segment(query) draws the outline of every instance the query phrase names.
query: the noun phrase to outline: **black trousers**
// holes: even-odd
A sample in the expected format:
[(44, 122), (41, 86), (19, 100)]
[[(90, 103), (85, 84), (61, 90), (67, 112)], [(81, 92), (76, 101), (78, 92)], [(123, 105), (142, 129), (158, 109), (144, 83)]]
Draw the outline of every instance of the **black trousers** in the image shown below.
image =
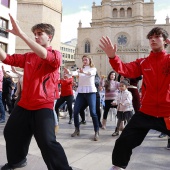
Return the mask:
[(55, 106), (55, 110), (57, 114), (57, 115), (59, 121), (59, 108), (66, 100), (68, 109), (70, 120), (72, 119), (73, 109), (72, 110), (73, 99), (74, 99), (73, 95), (69, 95), (71, 96), (60, 96), (59, 100), (58, 98)]
[(167, 130), (165, 123), (163, 118), (158, 118), (151, 116), (145, 114), (141, 112), (137, 113), (139, 114), (134, 114), (129, 122), (126, 126), (125, 128), (118, 139), (116, 141), (115, 146), (113, 150), (112, 157), (112, 161), (113, 165), (118, 166), (122, 168), (126, 168), (132, 154), (132, 149), (133, 149), (141, 144), (146, 136), (150, 129), (154, 129), (155, 130), (160, 131), (170, 136), (170, 130)]
[(6, 141), (6, 145), (7, 159), (10, 166), (14, 165), (19, 163), (26, 159), (26, 157), (28, 153), (30, 142), (33, 135), (34, 135), (36, 141), (41, 151), (42, 155), (43, 158), (48, 168), (48, 170), (72, 170), (71, 166), (70, 168), (64, 151), (61, 145), (56, 141), (55, 130), (54, 132), (55, 122), (54, 117), (53, 110), (45, 108), (46, 109), (32, 110), (27, 110), (17, 105), (14, 109), (9, 118), (5, 127), (4, 132), (4, 136)]
[(104, 119), (106, 120), (108, 115), (108, 113), (111, 107), (112, 108), (117, 108), (117, 104), (116, 106), (114, 106), (110, 104), (114, 101), (112, 100), (105, 100), (105, 105), (104, 109), (103, 118)]

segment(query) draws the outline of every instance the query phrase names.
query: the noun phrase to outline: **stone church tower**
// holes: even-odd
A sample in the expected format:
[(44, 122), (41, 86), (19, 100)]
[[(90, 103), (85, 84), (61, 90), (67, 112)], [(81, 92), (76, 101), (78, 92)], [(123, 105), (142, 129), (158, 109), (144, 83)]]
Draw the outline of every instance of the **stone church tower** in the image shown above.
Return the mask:
[[(32, 32), (31, 31), (32, 26), (38, 23), (48, 23), (54, 26), (55, 28), (55, 35), (51, 43), (51, 44), (54, 50), (55, 49), (59, 50), (60, 48), (60, 29), (62, 13), (62, 0), (33, 0), (35, 1), (29, 0), (18, 0), (17, 3), (18, 3), (17, 8), (18, 8), (17, 13), (17, 19), (18, 21), (20, 26), (24, 32), (34, 40), (34, 36)], [(29, 47), (19, 38), (17, 38), (16, 41), (16, 53), (24, 53), (30, 51)]]
[[(109, 64), (108, 59), (104, 52), (99, 48), (100, 39), (102, 36), (106, 36), (110, 37), (112, 42), (117, 44), (118, 48), (117, 53), (121, 58), (125, 62), (129, 62), (134, 60), (138, 58), (145, 57), (149, 54), (150, 50), (149, 44), (146, 38), (147, 33), (154, 27), (159, 26), (165, 28), (170, 34), (170, 30), (169, 17), (165, 18), (165, 24), (155, 24), (156, 21), (154, 17), (154, 4), (153, 0), (150, 0), (150, 2), (144, 2), (144, 0), (102, 0), (101, 5), (97, 6), (93, 1), (92, 12), (92, 18), (91, 27), (87, 28), (82, 28), (83, 23), (79, 22), (78, 33), (77, 51), (76, 58), (76, 65), (81, 68), (81, 57), (85, 54), (90, 55), (93, 59), (94, 63), (97, 68), (99, 75), (107, 75), (112, 69)], [(166, 50), (170, 51), (170, 47)]]

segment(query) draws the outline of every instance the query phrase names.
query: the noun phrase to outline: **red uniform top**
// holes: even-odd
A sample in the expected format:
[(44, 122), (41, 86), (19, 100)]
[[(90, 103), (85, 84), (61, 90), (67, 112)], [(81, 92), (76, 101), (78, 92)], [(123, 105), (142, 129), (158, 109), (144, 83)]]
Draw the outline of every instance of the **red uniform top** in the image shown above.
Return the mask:
[(35, 53), (31, 52), (23, 54), (15, 54), (11, 56), (9, 54), (4, 61), (3, 59), (3, 63), (14, 66), (22, 68), (24, 68), (23, 87), (23, 88), (20, 101), (19, 100), (18, 105), (28, 110), (37, 110), (42, 108), (46, 108), (53, 109), (54, 101), (55, 99), (59, 97), (58, 90), (58, 86), (57, 86), (59, 75), (59, 69), (61, 62), (61, 53), (52, 49), (51, 47), (47, 48), (47, 55), (46, 59), (43, 59), (37, 56)]
[(143, 75), (142, 92), (141, 104), (140, 111), (146, 114), (157, 117), (166, 117), (170, 116), (170, 55), (166, 53), (165, 49), (164, 51), (153, 53), (155, 52), (151, 52), (149, 56), (145, 58), (141, 58), (129, 63), (124, 63), (120, 60), (118, 56), (115, 56), (115, 58), (109, 60), (111, 65), (115, 71), (124, 76), (124, 77), (135, 78), (141, 76), (139, 75)]
[(60, 96), (68, 96), (73, 95), (73, 88), (72, 90), (73, 82), (73, 78), (71, 77), (72, 78), (63, 79), (59, 80), (59, 84), (61, 84), (61, 92)]

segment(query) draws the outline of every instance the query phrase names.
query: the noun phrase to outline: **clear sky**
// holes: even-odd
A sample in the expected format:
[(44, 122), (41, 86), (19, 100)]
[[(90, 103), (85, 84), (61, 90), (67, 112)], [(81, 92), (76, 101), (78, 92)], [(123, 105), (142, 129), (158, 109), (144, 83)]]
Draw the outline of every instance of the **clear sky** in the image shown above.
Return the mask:
[[(81, 20), (82, 24), (82, 27), (90, 27), (90, 23), (92, 18), (92, 14), (91, 14), (93, 2), (97, 3), (96, 4), (96, 6), (101, 4), (101, 1), (103, 0), (62, 0), (63, 8), (63, 13), (61, 27), (61, 42), (65, 42), (77, 37), (77, 30), (79, 21)], [(170, 0), (153, 0), (155, 4), (155, 14), (156, 24), (165, 24), (165, 19), (167, 15), (170, 17)], [(150, 2), (150, 0), (144, 0), (144, 2)]]

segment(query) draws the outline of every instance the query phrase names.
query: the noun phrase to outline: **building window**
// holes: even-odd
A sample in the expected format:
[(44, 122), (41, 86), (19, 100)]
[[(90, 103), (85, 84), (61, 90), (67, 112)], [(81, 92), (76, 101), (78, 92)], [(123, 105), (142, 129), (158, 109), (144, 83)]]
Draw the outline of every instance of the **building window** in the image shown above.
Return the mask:
[(121, 8), (120, 11), (120, 17), (125, 17), (125, 12), (124, 8)]
[(85, 53), (90, 53), (90, 42), (88, 41), (86, 41), (85, 46)]
[(7, 51), (7, 44), (0, 42), (0, 46), (6, 53)]
[(1, 4), (4, 5), (4, 6), (9, 8), (10, 4), (10, 0), (1, 0)]
[(113, 9), (113, 17), (116, 18), (118, 14), (117, 9)]
[(8, 28), (8, 21), (2, 18), (0, 18), (0, 36), (5, 37), (7, 38), (8, 36), (8, 32), (4, 31)]
[(127, 17), (132, 17), (132, 9), (129, 7), (127, 10)]

